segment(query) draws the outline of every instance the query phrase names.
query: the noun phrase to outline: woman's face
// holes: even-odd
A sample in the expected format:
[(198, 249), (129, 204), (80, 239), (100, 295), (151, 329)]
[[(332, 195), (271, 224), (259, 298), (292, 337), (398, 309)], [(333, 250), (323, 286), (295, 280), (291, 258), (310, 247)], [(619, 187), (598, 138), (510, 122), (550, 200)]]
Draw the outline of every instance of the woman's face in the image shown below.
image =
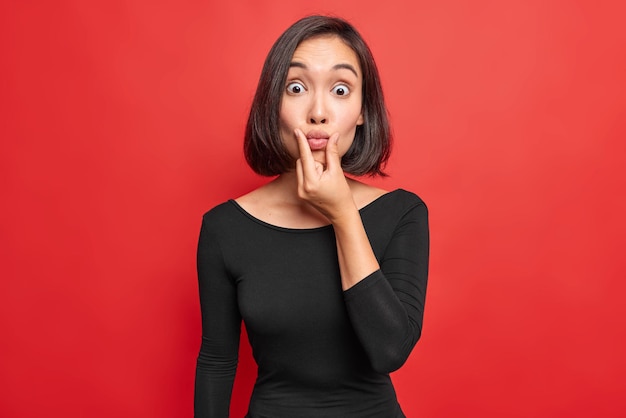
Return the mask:
[(345, 154), (353, 142), (357, 126), (363, 124), (362, 107), (362, 77), (361, 70), (356, 53), (337, 36), (320, 36), (303, 41), (296, 49), (291, 61), (280, 109), (280, 131), (282, 140), (291, 156), (295, 159), (299, 158), (298, 145), (294, 131), (297, 127), (307, 136), (308, 142), (315, 160), (325, 164), (325, 148), (330, 136), (339, 133), (338, 147), (340, 156)]

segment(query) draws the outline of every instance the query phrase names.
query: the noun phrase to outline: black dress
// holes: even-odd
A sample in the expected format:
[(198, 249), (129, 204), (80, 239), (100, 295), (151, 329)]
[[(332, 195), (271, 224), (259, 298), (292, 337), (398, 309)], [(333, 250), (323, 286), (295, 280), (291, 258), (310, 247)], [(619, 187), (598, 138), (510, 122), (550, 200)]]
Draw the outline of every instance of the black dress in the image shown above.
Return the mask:
[(258, 369), (258, 375), (250, 402), (248, 418), (403, 417), (389, 374), (404, 363), (421, 334), (427, 280), (429, 241), (427, 211), (422, 199), (402, 189), (383, 195), (359, 211), (380, 269), (346, 291), (342, 290), (333, 227), (329, 226), (307, 229), (293, 229), (274, 226), (253, 217), (232, 200), (219, 205), (204, 215), (198, 247), (198, 270), (202, 320), (202, 343), (197, 363), (195, 398), (195, 417), (200, 418), (228, 417), (231, 393), (237, 362), (241, 322), (243, 318)]

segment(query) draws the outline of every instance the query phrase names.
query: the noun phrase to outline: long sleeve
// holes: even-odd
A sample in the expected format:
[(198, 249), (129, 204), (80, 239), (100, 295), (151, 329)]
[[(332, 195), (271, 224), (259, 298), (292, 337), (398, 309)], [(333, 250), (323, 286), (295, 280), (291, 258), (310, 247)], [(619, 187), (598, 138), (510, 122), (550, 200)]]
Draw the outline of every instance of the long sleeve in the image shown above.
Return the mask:
[(381, 269), (373, 273), (343, 293), (351, 323), (374, 369), (383, 373), (389, 373), (396, 370), (405, 362), (421, 335), (428, 271), (429, 244), (428, 215), (426, 205), (421, 201), (407, 209), (401, 217), (379, 262)]
[(204, 216), (199, 239), (197, 258), (200, 302), (202, 315), (202, 343), (197, 361), (195, 387), (194, 409), (196, 418), (217, 418), (228, 417), (232, 390), (238, 359), (238, 353), (241, 323), (241, 318), (237, 305), (237, 297), (235, 285), (228, 273), (220, 250), (218, 234), (215, 227), (216, 222), (210, 220), (210, 213)]

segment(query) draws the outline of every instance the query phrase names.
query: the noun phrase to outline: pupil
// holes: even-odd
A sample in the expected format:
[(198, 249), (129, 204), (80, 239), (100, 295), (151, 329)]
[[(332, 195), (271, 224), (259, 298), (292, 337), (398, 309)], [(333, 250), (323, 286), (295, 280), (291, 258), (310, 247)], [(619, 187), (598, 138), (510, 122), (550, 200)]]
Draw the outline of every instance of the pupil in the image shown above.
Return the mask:
[(337, 94), (340, 95), (344, 95), (344, 93), (345, 93), (343, 88), (339, 88), (337, 91)]
[(300, 91), (300, 87), (298, 86), (293, 86), (292, 90), (293, 90), (294, 93), (299, 93)]

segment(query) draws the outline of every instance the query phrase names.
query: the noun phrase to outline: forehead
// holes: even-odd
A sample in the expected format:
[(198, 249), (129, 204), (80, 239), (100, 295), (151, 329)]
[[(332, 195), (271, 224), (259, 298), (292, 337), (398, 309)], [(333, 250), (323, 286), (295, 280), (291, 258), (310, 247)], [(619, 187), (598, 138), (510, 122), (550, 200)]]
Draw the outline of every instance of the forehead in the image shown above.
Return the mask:
[(323, 69), (332, 67), (340, 63), (351, 64), (355, 69), (360, 70), (360, 65), (357, 55), (354, 50), (339, 37), (334, 35), (330, 36), (327, 35), (310, 38), (300, 43), (294, 52), (291, 62), (301, 62), (313, 68)]

